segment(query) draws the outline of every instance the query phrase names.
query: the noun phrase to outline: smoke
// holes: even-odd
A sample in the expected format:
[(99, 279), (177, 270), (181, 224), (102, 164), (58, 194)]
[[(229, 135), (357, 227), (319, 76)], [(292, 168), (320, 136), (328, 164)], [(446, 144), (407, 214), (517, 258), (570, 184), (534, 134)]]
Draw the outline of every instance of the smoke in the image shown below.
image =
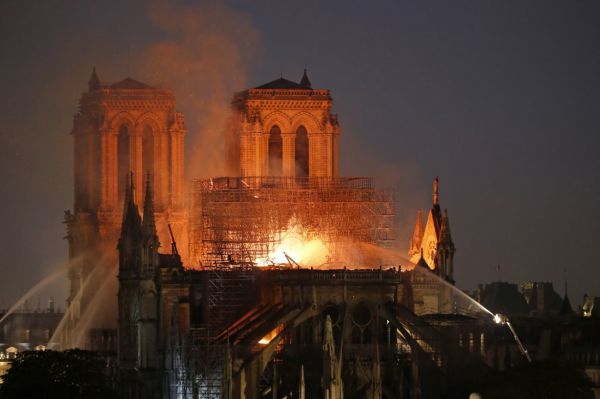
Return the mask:
[[(15, 282), (3, 288), (0, 303), (9, 306), (26, 290), (55, 269), (67, 256), (67, 245), (64, 237), (63, 211), (71, 207), (73, 185), (72, 138), (69, 134), (81, 93), (87, 90), (87, 82), (94, 64), (102, 82), (118, 81), (128, 76), (152, 85), (162, 83), (174, 89), (180, 111), (184, 112), (188, 131), (186, 147), (187, 170), (191, 177), (218, 174), (222, 164), (222, 124), (227, 115), (232, 92), (246, 88), (246, 79), (253, 60), (262, 58), (258, 32), (252, 21), (245, 13), (215, 1), (194, 5), (188, 5), (167, 1), (148, 4), (142, 0), (124, 1), (81, 2), (73, 0), (51, 0), (44, 2), (0, 2), (0, 49), (6, 62), (0, 63), (0, 77), (7, 94), (0, 101), (0, 179), (6, 188), (0, 211), (6, 226), (1, 237), (5, 247), (5, 264), (21, 264), (24, 268), (0, 268), (0, 280)], [(66, 280), (55, 292), (59, 304), (66, 286)]]
[(188, 129), (186, 153), (188, 177), (193, 178), (223, 175), (225, 170), (224, 130), (226, 121), (230, 114), (229, 104), (233, 93), (246, 88), (248, 72), (253, 60), (260, 56), (259, 33), (248, 16), (240, 11), (232, 9), (217, 1), (195, 5), (182, 5), (172, 1), (154, 2), (147, 11), (152, 24), (166, 37), (150, 45), (136, 58), (141, 77), (148, 82), (164, 82), (174, 90), (180, 110), (184, 112)]

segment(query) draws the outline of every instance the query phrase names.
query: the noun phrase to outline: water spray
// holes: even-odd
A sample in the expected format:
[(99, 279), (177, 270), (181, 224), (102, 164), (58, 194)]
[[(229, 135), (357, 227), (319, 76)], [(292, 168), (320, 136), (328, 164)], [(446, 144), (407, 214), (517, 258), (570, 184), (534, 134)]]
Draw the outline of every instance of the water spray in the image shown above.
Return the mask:
[(521, 353), (525, 356), (529, 363), (533, 362), (527, 350), (522, 343), (513, 327), (510, 322), (507, 316), (499, 313), (498, 313), (493, 316), (493, 320), (496, 324), (501, 325), (507, 325), (519, 347)]

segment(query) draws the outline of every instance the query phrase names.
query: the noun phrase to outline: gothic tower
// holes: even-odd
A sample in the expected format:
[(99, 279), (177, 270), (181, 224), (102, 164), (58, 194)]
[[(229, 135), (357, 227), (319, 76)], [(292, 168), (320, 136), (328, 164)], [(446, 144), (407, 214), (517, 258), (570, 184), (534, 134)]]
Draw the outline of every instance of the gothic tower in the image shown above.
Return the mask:
[[(156, 374), (160, 366), (158, 353), (159, 333), (159, 297), (156, 282), (159, 264), (158, 249), (160, 245), (156, 231), (153, 196), (149, 173), (145, 193), (143, 219), (139, 215), (132, 178), (126, 191), (125, 204), (120, 237), (118, 242), (119, 264), (118, 279), (119, 283), (118, 298), (118, 362), (123, 382), (142, 377), (146, 383), (140, 397), (158, 397), (160, 376)], [(126, 397), (133, 397), (130, 392), (126, 392)]]
[(421, 210), (418, 211), (413, 236), (410, 243), (408, 255), (413, 263), (423, 262), (432, 270), (442, 277), (453, 282), (454, 262), (454, 254), (456, 250), (454, 244), (451, 234), (447, 210), (442, 213), (439, 203), (439, 179), (436, 177), (433, 184), (432, 206), (428, 213), (426, 222), (424, 228), (422, 222), (422, 214)]
[(305, 71), (300, 83), (281, 78), (255, 88), (236, 93), (232, 102), (233, 118), (226, 144), (227, 148), (229, 172), (233, 176), (320, 177), (337, 177), (339, 173), (339, 127), (337, 116), (331, 113), (332, 100), (328, 89), (313, 89)]
[[(184, 198), (184, 140), (185, 130), (183, 114), (176, 111), (175, 98), (171, 90), (147, 85), (130, 78), (111, 84), (102, 84), (94, 69), (88, 84), (88, 91), (82, 94), (78, 112), (75, 116), (72, 133), (74, 141), (74, 210), (66, 212), (70, 256), (72, 265), (69, 276), (71, 284), (69, 302), (79, 301), (78, 307), (83, 311), (92, 292), (80, 292), (87, 278), (96, 265), (116, 265), (117, 255), (115, 250), (118, 240), (128, 177), (132, 172), (134, 185), (141, 188), (145, 174), (150, 174), (154, 195), (154, 211), (158, 236), (162, 242), (169, 242), (169, 223), (182, 247), (187, 249), (187, 214)], [(145, 199), (142, 195), (134, 200), (137, 206), (141, 206)]]

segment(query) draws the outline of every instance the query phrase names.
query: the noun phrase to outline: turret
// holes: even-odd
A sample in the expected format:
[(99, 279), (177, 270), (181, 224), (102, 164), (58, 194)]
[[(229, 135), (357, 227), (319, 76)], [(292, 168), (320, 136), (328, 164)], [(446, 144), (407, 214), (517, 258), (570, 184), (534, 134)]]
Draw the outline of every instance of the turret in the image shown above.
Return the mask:
[(307, 69), (304, 69), (304, 72), (300, 82), (300, 85), (303, 86), (308, 89), (312, 89), (310, 80), (309, 79), (307, 75)]
[(94, 65), (93, 70), (91, 76), (88, 82), (88, 89), (90, 92), (101, 88), (101, 84), (96, 72), (95, 66)]
[(433, 183), (432, 208), (432, 212), (436, 223), (436, 227), (439, 227), (439, 223), (441, 218), (441, 209), (439, 205), (439, 180), (438, 176), (436, 176)]
[(133, 181), (133, 174), (130, 174), (129, 184), (126, 189), (121, 232), (117, 248), (119, 252), (119, 276), (124, 278), (133, 277), (139, 273), (138, 267), (140, 259), (140, 247), (142, 240), (142, 221), (135, 200), (135, 189)]
[(153, 193), (150, 174), (148, 173), (146, 181), (146, 186), (144, 202), (144, 208), (142, 228), (142, 277), (146, 279), (154, 279), (159, 260), (158, 257), (158, 249), (160, 245), (156, 229), (153, 198)]
[(447, 209), (445, 209), (441, 222), (438, 243), (436, 265), (438, 269), (438, 274), (442, 277), (452, 282), (453, 282), (453, 259), (455, 251), (455, 247), (452, 239)]
[(564, 294), (564, 295), (559, 312), (559, 316), (564, 317), (570, 317), (574, 315), (574, 313), (568, 295), (566, 272), (565, 270)]
[(119, 366), (123, 368), (132, 368), (137, 366), (138, 355), (138, 335), (137, 315), (139, 314), (138, 299), (140, 270), (142, 234), (142, 223), (135, 200), (135, 189), (133, 181), (133, 174), (131, 172), (125, 195), (122, 226), (118, 245), (119, 257), (119, 271), (118, 275), (119, 283), (118, 306), (119, 310), (118, 329), (119, 340), (118, 351), (118, 358)]

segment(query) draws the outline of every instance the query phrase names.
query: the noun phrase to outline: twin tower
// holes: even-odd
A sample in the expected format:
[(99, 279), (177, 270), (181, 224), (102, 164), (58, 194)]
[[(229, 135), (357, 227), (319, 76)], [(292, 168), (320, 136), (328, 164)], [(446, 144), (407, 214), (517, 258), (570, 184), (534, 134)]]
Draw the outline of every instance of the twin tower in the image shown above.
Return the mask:
[[(175, 97), (170, 89), (150, 86), (130, 78), (111, 84), (102, 83), (94, 69), (88, 83), (88, 91), (82, 94), (78, 111), (74, 118), (72, 134), (74, 141), (74, 210), (66, 212), (70, 257), (74, 261), (70, 273), (71, 289), (69, 302), (73, 301), (96, 264), (102, 261), (116, 265), (116, 246), (123, 216), (123, 207), (130, 175), (140, 194), (148, 174), (154, 194), (154, 211), (159, 242), (165, 245), (170, 242), (169, 225), (172, 230), (184, 263), (193, 267), (199, 260), (189, 258), (190, 239), (189, 198), (186, 193), (184, 141), (186, 130), (183, 113), (177, 111)], [(333, 178), (339, 175), (339, 125), (336, 116), (331, 113), (332, 101), (329, 90), (313, 89), (305, 71), (300, 84), (281, 78), (261, 86), (236, 93), (232, 102), (232, 118), (224, 136), (228, 169), (223, 174), (246, 177)], [(137, 205), (141, 207), (145, 199), (143, 194), (136, 198)]]

